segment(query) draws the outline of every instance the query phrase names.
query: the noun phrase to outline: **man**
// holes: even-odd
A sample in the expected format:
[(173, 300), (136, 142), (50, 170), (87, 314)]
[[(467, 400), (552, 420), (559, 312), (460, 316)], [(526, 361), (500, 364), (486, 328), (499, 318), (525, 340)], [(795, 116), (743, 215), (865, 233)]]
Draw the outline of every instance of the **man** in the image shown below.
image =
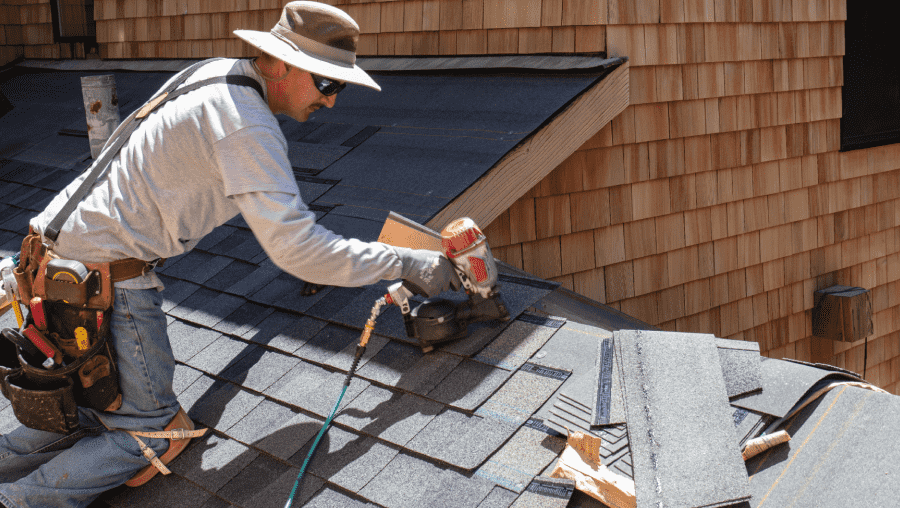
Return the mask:
[[(50, 203), (47, 209), (31, 221), (31, 227), (60, 258), (97, 263), (133, 258), (151, 263), (127, 280), (116, 282), (111, 324), (122, 396), (121, 408), (111, 412), (79, 407), (81, 429), (68, 436), (21, 427), (0, 439), (0, 483), (0, 502), (11, 508), (84, 507), (106, 490), (123, 484), (148, 465), (136, 439), (121, 430), (159, 432), (176, 420), (180, 407), (172, 388), (174, 360), (166, 332), (166, 319), (160, 307), (162, 284), (152, 270), (152, 261), (185, 253), (214, 228), (241, 213), (270, 258), (286, 272), (313, 283), (354, 287), (402, 277), (432, 296), (459, 283), (450, 263), (437, 252), (407, 249), (343, 238), (319, 226), (301, 198), (287, 155), (287, 143), (274, 114), (283, 113), (301, 122), (320, 107), (334, 107), (338, 92), (349, 82), (379, 90), (378, 85), (354, 63), (359, 28), (348, 15), (330, 6), (312, 2), (291, 2), (284, 7), (281, 19), (271, 32), (235, 31), (237, 35), (264, 52), (256, 61), (223, 59), (201, 66), (182, 86), (222, 75), (249, 76), (262, 85), (263, 97), (252, 87), (221, 84), (204, 86), (164, 103), (145, 117), (85, 197), (66, 220), (55, 243), (46, 237), (47, 227), (84, 178), (83, 174)], [(149, 438), (144, 441), (160, 456), (169, 448), (169, 439)]]

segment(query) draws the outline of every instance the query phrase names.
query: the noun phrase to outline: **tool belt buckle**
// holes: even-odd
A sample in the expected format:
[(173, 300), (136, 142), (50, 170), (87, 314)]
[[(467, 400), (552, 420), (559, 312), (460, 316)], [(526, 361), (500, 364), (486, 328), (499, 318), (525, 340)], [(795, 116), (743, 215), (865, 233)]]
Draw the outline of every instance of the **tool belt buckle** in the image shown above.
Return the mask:
[(153, 260), (146, 262), (146, 264), (142, 270), (141, 275), (145, 275), (149, 272), (155, 270), (160, 263), (162, 258), (157, 258)]

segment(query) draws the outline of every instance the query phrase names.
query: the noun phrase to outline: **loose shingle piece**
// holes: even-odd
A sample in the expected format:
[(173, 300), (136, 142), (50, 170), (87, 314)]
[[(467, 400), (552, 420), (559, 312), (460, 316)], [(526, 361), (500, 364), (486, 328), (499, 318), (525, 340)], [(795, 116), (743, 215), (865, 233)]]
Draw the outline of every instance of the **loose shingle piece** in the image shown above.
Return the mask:
[(785, 416), (799, 399), (812, 387), (820, 381), (826, 378), (838, 380), (856, 381), (860, 379), (847, 373), (824, 370), (810, 365), (795, 362), (775, 361), (768, 359), (762, 359), (760, 367), (763, 390), (759, 393), (755, 393), (739, 397), (732, 401), (732, 405), (758, 412), (779, 417)]
[(750, 495), (746, 472), (735, 435), (733, 423), (714, 339), (710, 337), (668, 332), (621, 331), (613, 334), (623, 367), (628, 435), (632, 453), (638, 508), (662, 506), (698, 507), (723, 505), (748, 500)]
[(759, 344), (755, 342), (721, 339), (716, 339), (716, 345), (718, 349), (719, 359), (729, 398), (733, 398), (746, 394), (760, 391), (762, 387), (760, 364)]

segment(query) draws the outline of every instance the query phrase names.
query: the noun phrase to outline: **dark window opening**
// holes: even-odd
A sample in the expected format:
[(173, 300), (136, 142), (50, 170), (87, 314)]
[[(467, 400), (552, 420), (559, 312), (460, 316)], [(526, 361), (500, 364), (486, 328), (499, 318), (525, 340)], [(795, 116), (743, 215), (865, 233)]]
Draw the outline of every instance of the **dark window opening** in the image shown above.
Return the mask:
[(844, 83), (842, 92), (843, 112), (841, 123), (841, 151), (845, 151), (900, 142), (900, 59), (897, 51), (900, 46), (892, 4), (880, 2), (848, 1), (845, 29)]
[(94, 42), (96, 38), (96, 24), (94, 20), (94, 0), (50, 0), (53, 19), (54, 36), (57, 42)]

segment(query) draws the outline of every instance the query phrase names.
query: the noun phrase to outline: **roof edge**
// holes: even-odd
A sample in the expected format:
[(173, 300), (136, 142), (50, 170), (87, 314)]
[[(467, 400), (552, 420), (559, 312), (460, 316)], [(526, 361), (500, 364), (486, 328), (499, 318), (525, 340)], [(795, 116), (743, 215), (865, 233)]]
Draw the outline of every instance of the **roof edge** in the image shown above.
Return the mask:
[[(604, 70), (622, 63), (627, 59), (623, 57), (609, 58), (602, 54), (592, 55), (509, 55), (421, 57), (357, 57), (357, 64), (366, 71), (379, 72), (470, 70), (511, 69), (546, 71), (591, 71)], [(63, 71), (108, 71), (115, 70), (153, 72), (177, 72), (205, 59), (116, 59), (112, 60), (94, 59), (80, 60), (76, 59), (54, 60), (22, 59), (10, 65), (29, 68)]]
[(622, 57), (608, 58), (604, 55), (509, 55), (483, 56), (472, 56), (414, 57), (361, 57), (356, 61), (360, 67), (367, 71), (395, 72), (412, 71), (480, 70), (510, 69), (548, 71), (570, 71), (574, 70), (585, 71), (601, 71), (621, 64), (627, 59)]
[[(560, 286), (534, 304), (529, 310), (543, 315), (561, 317), (585, 325), (601, 328), (608, 331), (623, 330), (660, 330), (660, 329), (595, 300)], [(500, 272), (521, 277), (542, 280), (538, 277), (526, 272), (498, 259), (494, 259)]]
[(629, 61), (621, 59), (621, 63), (602, 77), (556, 114), (549, 121), (507, 153), (485, 174), (431, 218), (425, 225), (438, 230), (455, 217), (468, 216), (477, 223), (486, 227), (549, 174), (581, 146), (627, 108), (630, 103)]

